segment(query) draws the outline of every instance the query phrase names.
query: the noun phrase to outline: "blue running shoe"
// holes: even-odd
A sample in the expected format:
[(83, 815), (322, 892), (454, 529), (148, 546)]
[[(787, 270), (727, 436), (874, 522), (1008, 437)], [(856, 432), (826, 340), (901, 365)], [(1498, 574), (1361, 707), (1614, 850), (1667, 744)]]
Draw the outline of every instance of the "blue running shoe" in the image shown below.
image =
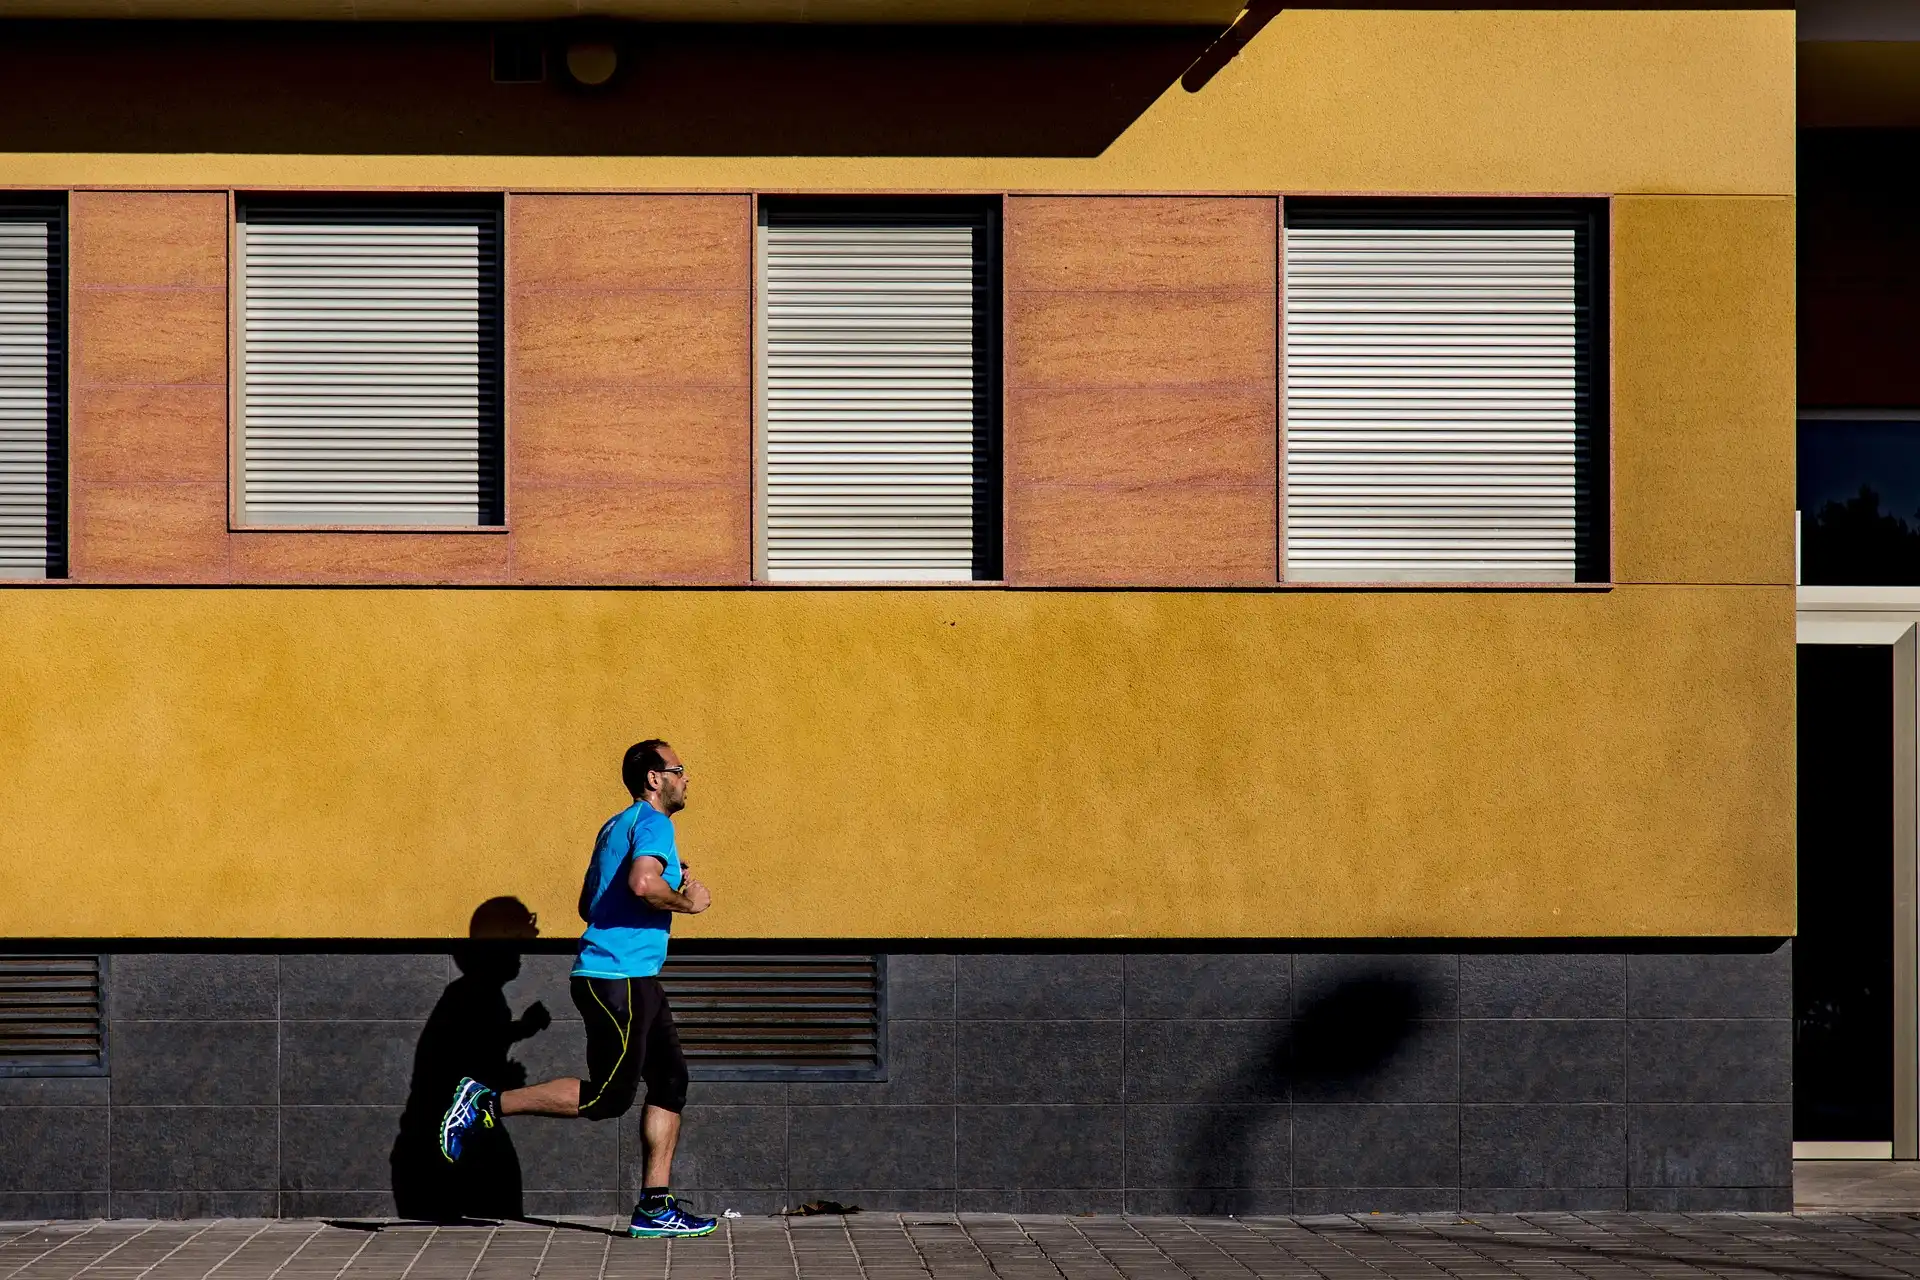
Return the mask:
[(684, 1238), (704, 1236), (716, 1231), (717, 1219), (692, 1214), (681, 1208), (673, 1197), (668, 1195), (660, 1207), (649, 1209), (641, 1205), (634, 1209), (628, 1235), (635, 1238)]
[(461, 1156), (466, 1137), (476, 1124), (489, 1129), (494, 1127), (498, 1118), (498, 1094), (470, 1077), (463, 1077), (458, 1084), (452, 1101), (443, 1116), (439, 1129), (439, 1146), (444, 1157), (450, 1162), (457, 1162)]

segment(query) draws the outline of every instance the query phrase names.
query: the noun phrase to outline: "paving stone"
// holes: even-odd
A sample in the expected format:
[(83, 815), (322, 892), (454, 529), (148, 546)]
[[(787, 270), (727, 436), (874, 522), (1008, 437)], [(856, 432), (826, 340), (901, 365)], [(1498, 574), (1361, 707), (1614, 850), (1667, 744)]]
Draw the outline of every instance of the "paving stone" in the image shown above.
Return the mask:
[(622, 1217), (558, 1217), (436, 1226), (379, 1219), (53, 1222), (0, 1222), (0, 1280), (1248, 1280), (1633, 1280), (1898, 1279), (1920, 1274), (1920, 1215), (1889, 1213), (1830, 1214), (1607, 1212), (1199, 1217), (1175, 1215), (1081, 1216), (931, 1210), (802, 1218), (755, 1216), (727, 1220), (712, 1238), (671, 1243), (628, 1240)]

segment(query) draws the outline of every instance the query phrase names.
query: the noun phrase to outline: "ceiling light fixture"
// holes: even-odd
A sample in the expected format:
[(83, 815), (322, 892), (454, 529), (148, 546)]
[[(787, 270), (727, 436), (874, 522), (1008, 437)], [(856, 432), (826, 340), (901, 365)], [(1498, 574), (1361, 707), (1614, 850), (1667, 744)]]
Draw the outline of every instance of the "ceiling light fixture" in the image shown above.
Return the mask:
[(610, 82), (618, 69), (619, 61), (618, 49), (613, 43), (602, 40), (577, 40), (567, 44), (564, 59), (567, 74), (577, 84), (587, 87), (601, 87)]

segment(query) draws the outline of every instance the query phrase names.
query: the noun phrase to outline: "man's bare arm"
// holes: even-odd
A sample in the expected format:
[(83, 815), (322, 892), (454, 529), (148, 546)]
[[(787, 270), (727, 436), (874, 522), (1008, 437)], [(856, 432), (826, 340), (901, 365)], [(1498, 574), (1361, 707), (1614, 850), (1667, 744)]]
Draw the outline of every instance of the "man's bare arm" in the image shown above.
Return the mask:
[(636, 897), (659, 909), (688, 914), (699, 914), (711, 905), (711, 896), (706, 887), (683, 870), (683, 881), (680, 891), (669, 887), (664, 878), (665, 865), (661, 859), (648, 855), (633, 857), (628, 878), (629, 887)]

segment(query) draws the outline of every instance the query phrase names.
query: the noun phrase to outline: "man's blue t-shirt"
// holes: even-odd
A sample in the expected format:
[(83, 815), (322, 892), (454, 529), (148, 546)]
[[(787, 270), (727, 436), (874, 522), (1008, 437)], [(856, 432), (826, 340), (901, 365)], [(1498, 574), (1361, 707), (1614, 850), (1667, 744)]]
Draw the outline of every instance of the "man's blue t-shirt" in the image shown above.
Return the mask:
[(600, 830), (582, 889), (581, 903), (588, 926), (580, 941), (573, 975), (607, 978), (651, 977), (658, 974), (666, 956), (672, 914), (651, 906), (632, 893), (627, 878), (632, 859), (650, 855), (665, 864), (664, 881), (677, 891), (685, 880), (670, 819), (646, 802), (640, 800), (607, 821)]

